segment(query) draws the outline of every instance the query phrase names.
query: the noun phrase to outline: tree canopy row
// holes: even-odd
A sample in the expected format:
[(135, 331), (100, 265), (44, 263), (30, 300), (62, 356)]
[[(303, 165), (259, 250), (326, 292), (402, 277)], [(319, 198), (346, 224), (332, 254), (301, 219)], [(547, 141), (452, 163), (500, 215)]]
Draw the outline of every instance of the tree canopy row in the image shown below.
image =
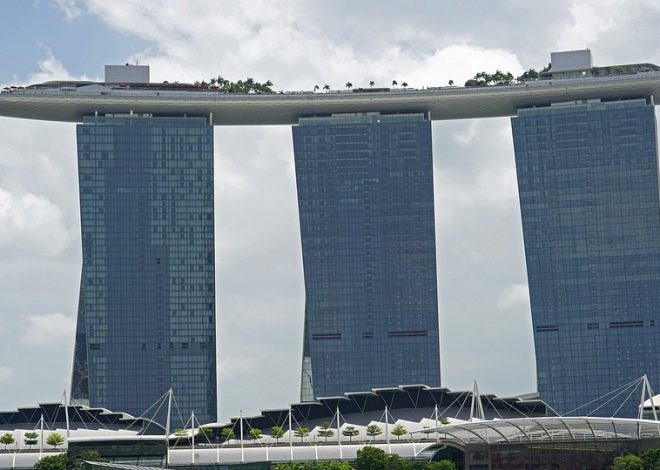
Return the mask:
[(485, 72), (480, 72), (474, 75), (474, 77), (466, 81), (464, 87), (481, 87), (497, 85), (509, 85), (530, 80), (535, 80), (539, 78), (539, 72), (532, 68), (531, 68), (518, 77), (514, 77), (510, 72), (503, 72), (498, 69), (495, 73), (491, 74)]

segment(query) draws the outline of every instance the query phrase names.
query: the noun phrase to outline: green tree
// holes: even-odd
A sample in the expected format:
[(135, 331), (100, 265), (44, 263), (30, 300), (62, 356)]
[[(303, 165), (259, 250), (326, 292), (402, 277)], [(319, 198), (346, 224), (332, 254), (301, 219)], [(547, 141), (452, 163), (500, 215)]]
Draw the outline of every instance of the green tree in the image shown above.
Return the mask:
[(450, 424), (450, 420), (446, 417), (442, 417), (440, 420), (440, 422), (442, 425), (446, 425)]
[(647, 449), (641, 456), (642, 463), (645, 470), (653, 470), (660, 469), (660, 449)]
[(53, 456), (44, 457), (33, 466), (37, 470), (83, 470), (85, 461), (96, 462), (108, 462), (108, 459), (101, 456), (97, 451), (85, 450), (79, 456), (74, 458), (66, 453), (64, 453)]
[(249, 434), (255, 442), (263, 437), (261, 429), (255, 427), (250, 429)]
[(210, 443), (213, 438), (213, 431), (211, 428), (205, 427), (200, 427), (197, 432), (196, 435), (196, 439), (198, 439), (202, 441), (203, 442), (208, 442)]
[(637, 455), (633, 454), (628, 454), (623, 456), (619, 456), (614, 459), (613, 464), (611, 468), (613, 470), (644, 470), (644, 465), (643, 467), (642, 460)]
[(46, 443), (49, 445), (53, 446), (53, 448), (55, 448), (64, 443), (64, 439), (62, 435), (56, 432), (52, 432), (48, 437)]
[(348, 90), (350, 90), (353, 86), (354, 85), (350, 82), (346, 82), (346, 84), (345, 85)]
[(177, 428), (174, 433), (175, 435), (177, 445), (179, 442), (188, 438), (188, 431), (185, 429), (181, 428)]
[(334, 432), (331, 428), (329, 422), (325, 421), (326, 422), (321, 423), (320, 428), (317, 432), (318, 437), (323, 437), (326, 442), (327, 442), (328, 438), (333, 436)]
[(408, 83), (404, 81), (405, 82), (402, 82), (401, 86), (404, 88), (404, 92), (408, 86)]
[(356, 460), (357, 468), (359, 470), (381, 470), (388, 469), (390, 461), (387, 454), (382, 450), (371, 446), (366, 446), (357, 452)]
[(349, 442), (352, 442), (352, 437), (358, 436), (359, 434), (359, 430), (353, 426), (346, 426), (342, 432), (342, 436), (349, 437)]
[(221, 432), (221, 436), (223, 440), (227, 441), (233, 439), (235, 439), (236, 435), (232, 428), (223, 428)]
[(539, 77), (539, 72), (532, 68), (530, 68), (530, 69), (524, 72), (521, 76), (517, 77), (516, 81), (523, 82), (521, 81), (537, 80)]
[(375, 437), (381, 434), (382, 434), (382, 430), (378, 425), (374, 424), (371, 424), (366, 427), (366, 434), (371, 437), (372, 437), (372, 440), (375, 440)]
[(6, 451), (8, 445), (14, 444), (15, 440), (15, 439), (12, 433), (7, 432), (0, 437), (0, 443), (5, 445), (4, 446)]
[(407, 434), (407, 430), (402, 424), (398, 424), (393, 427), (391, 434), (397, 437), (397, 440), (400, 440), (400, 437), (406, 434)]
[(317, 91), (319, 90), (319, 85), (317, 84), (315, 84), (313, 88), (315, 93)]
[(65, 453), (56, 455), (44, 457), (37, 462), (34, 466), (34, 470), (67, 470), (69, 461), (68, 457)]
[(276, 440), (276, 443), (278, 443), (280, 438), (282, 438), (285, 432), (284, 431), (281, 426), (274, 426), (271, 428), (271, 432), (270, 436)]
[(454, 81), (450, 79), (448, 82), (449, 87), (450, 86), (454, 86)]
[(328, 84), (324, 84), (323, 89), (323, 90), (328, 91), (330, 90), (330, 85)]
[(272, 468), (275, 470), (352, 470), (352, 468), (347, 461), (335, 461), (320, 462), (316, 461), (302, 462), (295, 462), (281, 463)]
[(375, 83), (372, 79), (369, 83), (369, 84), (372, 89)]
[(78, 457), (74, 458), (71, 457), (66, 454), (68, 458), (67, 469), (72, 470), (82, 470), (86, 468), (84, 464), (85, 461), (94, 462), (110, 462), (107, 458), (102, 457), (97, 451), (85, 450)]
[(511, 84), (514, 80), (513, 75), (509, 72), (503, 72), (498, 69), (495, 73), (491, 74), (484, 71), (475, 74), (473, 78), (465, 82), (465, 87), (480, 87), (496, 85), (506, 85)]
[(34, 432), (25, 432), (24, 435), (24, 444), (28, 446), (30, 448), (34, 445), (36, 445), (38, 441), (38, 433), (33, 431)]
[(395, 87), (398, 85), (397, 81), (395, 80), (392, 81), (392, 86)]
[(301, 442), (303, 442), (303, 438), (308, 436), (310, 431), (309, 428), (305, 427), (298, 426), (295, 430), (294, 433), (295, 436), (300, 438)]
[(341, 461), (333, 460), (335, 461), (331, 461), (324, 463), (319, 463), (322, 467), (323, 470), (352, 470), (352, 468), (347, 461)]
[(452, 462), (448, 460), (441, 460), (439, 461), (427, 462), (426, 467), (425, 465), (425, 470), (457, 470), (456, 465)]

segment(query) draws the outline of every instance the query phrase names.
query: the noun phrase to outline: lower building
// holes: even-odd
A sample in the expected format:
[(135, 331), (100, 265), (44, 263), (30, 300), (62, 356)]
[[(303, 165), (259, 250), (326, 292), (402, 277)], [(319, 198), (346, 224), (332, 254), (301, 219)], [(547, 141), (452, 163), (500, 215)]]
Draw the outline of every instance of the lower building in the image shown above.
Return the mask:
[[(637, 416), (639, 409), (632, 403), (619, 409), (610, 399), (612, 390), (645, 374), (656, 389), (660, 384), (660, 208), (656, 122), (653, 103), (645, 98), (605, 102), (597, 100), (573, 102), (521, 110), (512, 120), (513, 133), (536, 353), (538, 390), (542, 399), (560, 413), (593, 414), (599, 416)], [(588, 407), (577, 407), (591, 401)]]
[[(582, 470), (586, 468), (609, 468), (616, 456), (629, 453), (639, 454), (648, 449), (660, 447), (660, 424), (654, 420), (577, 416), (567, 417), (555, 416), (550, 408), (535, 396), (505, 398), (479, 394), (477, 386), (471, 391), (451, 391), (446, 389), (416, 385), (349, 393), (337, 397), (291, 405), (287, 408), (264, 411), (257, 416), (233, 418), (230, 422), (201, 424), (205, 432), (199, 432), (199, 424), (193, 429), (179, 430), (165, 438), (164, 429), (150, 421), (104, 410), (48, 405), (0, 414), (0, 432), (13, 434), (18, 441), (0, 454), (0, 469), (29, 469), (44, 456), (55, 455), (65, 450), (74, 458), (86, 450), (96, 451), (110, 461), (103, 463), (88, 463), (88, 469), (144, 470), (159, 468), (226, 470), (232, 469), (265, 470), (280, 462), (321, 462), (334, 460), (353, 461), (365, 446), (374, 447), (408, 460), (425, 461), (451, 460), (461, 470), (495, 470), (517, 468), (556, 468)], [(45, 449), (43, 437), (55, 431), (69, 435), (58, 449)], [(45, 429), (34, 445), (25, 445), (22, 439), (31, 429)]]
[(391, 114), (368, 113), (334, 115), (330, 117), (301, 118), (293, 133), (306, 299), (301, 399), (305, 400), (342, 394), (344, 390), (357, 390), (417, 383), (440, 386), (440, 372), (431, 124), (424, 114)]

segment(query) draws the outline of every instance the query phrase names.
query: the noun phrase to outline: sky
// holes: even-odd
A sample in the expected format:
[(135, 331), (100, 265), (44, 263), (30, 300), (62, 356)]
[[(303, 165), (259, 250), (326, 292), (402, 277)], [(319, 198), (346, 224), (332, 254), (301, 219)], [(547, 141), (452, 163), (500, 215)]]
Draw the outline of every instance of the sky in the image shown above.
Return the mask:
[[(149, 63), (152, 81), (195, 81), (220, 75), (234, 81), (250, 76), (259, 81), (271, 80), (276, 90), (312, 90), (315, 84), (340, 89), (348, 80), (355, 86), (388, 86), (394, 79), (414, 87), (446, 85), (450, 79), (459, 85), (479, 71), (505, 70), (517, 75), (529, 67), (540, 69), (548, 63), (551, 51), (591, 48), (596, 66), (642, 62), (660, 63), (660, 4), (657, 0), (449, 1), (338, 0), (320, 3), (309, 0), (266, 1), (64, 0), (4, 0), (0, 5), (0, 87), (62, 79), (102, 80), (104, 64)], [(304, 291), (291, 132), (288, 126), (236, 127), (215, 127), (216, 274), (219, 413), (221, 419), (287, 405), (299, 399), (304, 303)], [(508, 118), (433, 122), (435, 203), (442, 374), (443, 387), (464, 390), (478, 379), (482, 391), (508, 396), (536, 391), (534, 351), (510, 122)], [(70, 383), (81, 261), (81, 247), (75, 136), (74, 124), (0, 118), (0, 411), (60, 400)]]

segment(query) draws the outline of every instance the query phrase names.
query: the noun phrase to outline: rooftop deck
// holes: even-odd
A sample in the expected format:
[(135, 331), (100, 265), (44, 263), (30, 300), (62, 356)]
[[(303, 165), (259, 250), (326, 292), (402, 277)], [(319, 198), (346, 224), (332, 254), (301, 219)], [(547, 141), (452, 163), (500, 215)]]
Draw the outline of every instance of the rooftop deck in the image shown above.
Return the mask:
[(613, 100), (625, 98), (650, 98), (655, 102), (660, 100), (660, 72), (654, 71), (627, 75), (554, 80), (539, 80), (512, 85), (469, 88), (457, 87), (443, 87), (422, 89), (395, 89), (384, 91), (370, 91), (292, 92), (268, 94), (226, 94), (215, 91), (190, 91), (147, 89), (139, 90), (112, 88), (98, 84), (89, 84), (85, 86), (42, 89), (18, 89), (0, 93), (0, 116), (53, 121), (81, 122), (84, 115), (129, 114), (211, 116), (213, 125), (289, 125), (297, 123), (300, 117), (362, 112), (396, 113), (401, 112), (426, 112), (431, 120), (444, 120), (510, 116), (516, 114), (518, 109), (536, 106), (546, 106), (550, 103), (592, 99)]

